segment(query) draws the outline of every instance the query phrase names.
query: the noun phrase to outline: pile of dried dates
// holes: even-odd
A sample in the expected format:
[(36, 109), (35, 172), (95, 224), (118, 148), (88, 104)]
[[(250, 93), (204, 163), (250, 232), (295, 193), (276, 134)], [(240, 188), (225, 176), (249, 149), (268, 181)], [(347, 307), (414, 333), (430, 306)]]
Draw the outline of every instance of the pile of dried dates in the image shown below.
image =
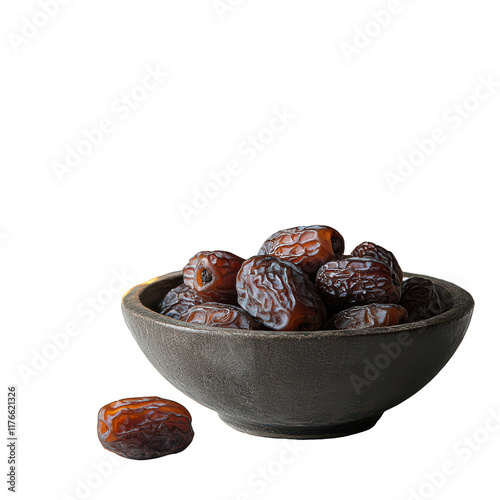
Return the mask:
[(216, 327), (285, 331), (339, 330), (388, 326), (430, 318), (443, 312), (443, 305), (432, 281), (417, 276), (403, 281), (403, 273), (393, 253), (378, 245), (368, 242), (361, 243), (348, 255), (344, 254), (344, 239), (338, 231), (328, 226), (317, 225), (299, 227), (278, 231), (264, 242), (257, 255), (246, 260), (227, 251), (201, 251), (190, 259), (183, 271), (183, 284), (169, 291), (158, 306), (159, 313), (182, 321)]

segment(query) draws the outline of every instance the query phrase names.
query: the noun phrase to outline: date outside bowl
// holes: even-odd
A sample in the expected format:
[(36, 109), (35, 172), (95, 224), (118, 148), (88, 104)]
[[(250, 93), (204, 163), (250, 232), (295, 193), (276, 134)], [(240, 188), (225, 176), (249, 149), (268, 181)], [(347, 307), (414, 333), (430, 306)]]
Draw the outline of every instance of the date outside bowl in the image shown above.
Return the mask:
[[(199, 403), (216, 411), (224, 422), (242, 432), (265, 437), (304, 439), (339, 437), (361, 432), (373, 427), (384, 412), (406, 400), (430, 382), (449, 360), (462, 341), (471, 319), (474, 303), (470, 294), (454, 284), (427, 276), (435, 285), (447, 307), (445, 312), (430, 319), (389, 327), (353, 330), (298, 332), (257, 331), (210, 327), (182, 322), (159, 314), (155, 309), (166, 293), (172, 288), (182, 283), (182, 272), (173, 272), (134, 287), (123, 297), (122, 308), (126, 323), (146, 357), (165, 378), (182, 392)], [(406, 278), (417, 275), (405, 273)]]

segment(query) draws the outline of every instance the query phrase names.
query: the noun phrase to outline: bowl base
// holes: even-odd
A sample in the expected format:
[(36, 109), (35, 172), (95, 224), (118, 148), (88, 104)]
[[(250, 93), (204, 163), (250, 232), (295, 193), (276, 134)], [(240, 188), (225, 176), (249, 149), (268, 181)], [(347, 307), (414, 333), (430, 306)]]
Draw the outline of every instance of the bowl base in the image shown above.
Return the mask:
[(288, 426), (275, 426), (263, 425), (255, 423), (238, 421), (224, 415), (219, 414), (220, 419), (231, 427), (241, 432), (262, 437), (293, 439), (321, 439), (342, 437), (362, 432), (370, 429), (375, 425), (382, 415), (381, 414), (365, 419), (341, 424), (325, 426), (313, 426), (309, 427), (303, 426), (298, 427)]

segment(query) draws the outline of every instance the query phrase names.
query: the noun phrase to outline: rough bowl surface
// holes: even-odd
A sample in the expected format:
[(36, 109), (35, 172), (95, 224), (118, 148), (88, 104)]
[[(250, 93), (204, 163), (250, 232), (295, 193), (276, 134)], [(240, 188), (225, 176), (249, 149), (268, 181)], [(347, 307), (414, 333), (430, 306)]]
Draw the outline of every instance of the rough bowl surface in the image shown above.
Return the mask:
[[(182, 272), (175, 272), (154, 279), (133, 288), (123, 297), (122, 307), (126, 323), (143, 352), (160, 373), (177, 388), (196, 401), (216, 411), (224, 422), (241, 431), (261, 436), (291, 438), (318, 438), (343, 436), (366, 430), (373, 426), (385, 411), (401, 403), (425, 386), (447, 363), (463, 339), (472, 315), (474, 303), (470, 294), (454, 284), (427, 276), (436, 286), (449, 309), (434, 318), (404, 325), (358, 330), (300, 332), (278, 332), (223, 329), (185, 323), (154, 312), (157, 305), (168, 291), (182, 282)], [(416, 276), (405, 272), (405, 277)]]

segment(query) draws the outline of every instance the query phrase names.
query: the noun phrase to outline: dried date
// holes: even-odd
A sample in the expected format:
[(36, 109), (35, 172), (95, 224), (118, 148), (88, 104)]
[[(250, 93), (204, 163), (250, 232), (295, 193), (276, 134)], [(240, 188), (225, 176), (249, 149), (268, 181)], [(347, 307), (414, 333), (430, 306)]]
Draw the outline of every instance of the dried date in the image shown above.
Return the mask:
[(326, 303), (334, 310), (338, 311), (356, 305), (364, 305), (372, 303), (397, 303), (401, 295), (401, 289), (399, 279), (391, 269), (380, 261), (362, 258), (352, 257), (330, 262), (321, 267), (316, 276), (316, 285)]
[(408, 322), (412, 322), (430, 318), (443, 312), (444, 307), (437, 291), (431, 280), (419, 277), (413, 277), (403, 282), (401, 299), (399, 304), (406, 308), (408, 312)]
[(402, 322), (407, 318), (408, 314), (405, 308), (399, 305), (393, 304), (368, 304), (370, 305), (356, 306), (339, 312), (335, 317), (333, 323), (336, 329), (354, 329), (380, 327), (397, 325)]
[(159, 304), (158, 311), (162, 314), (171, 317), (178, 320), (187, 310), (196, 305), (200, 305), (206, 301), (191, 288), (184, 284), (183, 284), (170, 290)]
[(353, 257), (368, 258), (378, 260), (383, 263), (392, 268), (401, 282), (403, 279), (403, 273), (396, 258), (393, 253), (380, 246), (370, 242), (363, 242), (354, 249), (351, 254)]
[(235, 287), (237, 273), (245, 260), (229, 252), (223, 251), (204, 251), (196, 254), (185, 267), (183, 271), (184, 283), (207, 301), (211, 301), (223, 303), (234, 304), (237, 302), (237, 295)]
[(297, 265), (309, 276), (313, 276), (322, 265), (331, 260), (337, 259), (341, 258), (344, 251), (344, 240), (341, 234), (330, 226), (316, 225), (314, 226), (302, 226), (278, 231), (266, 240), (259, 251), (258, 255), (272, 255)]
[(101, 408), (98, 415), (98, 437), (104, 448), (126, 458), (141, 460), (155, 458), (170, 454), (177, 453), (185, 449), (192, 441), (194, 434), (191, 424), (191, 417), (186, 408), (176, 402), (156, 397), (142, 397), (118, 400)]
[(180, 319), (187, 322), (216, 327), (244, 329), (259, 329), (263, 326), (258, 322), (248, 313), (239, 307), (227, 304), (213, 303), (204, 303), (204, 304), (191, 307), (187, 312), (182, 315)]
[(277, 330), (314, 330), (320, 328), (326, 317), (325, 307), (316, 289), (306, 274), (293, 264), (275, 257), (266, 255), (267, 256), (256, 256), (244, 262), (238, 274), (236, 286), (240, 306), (270, 329)]

